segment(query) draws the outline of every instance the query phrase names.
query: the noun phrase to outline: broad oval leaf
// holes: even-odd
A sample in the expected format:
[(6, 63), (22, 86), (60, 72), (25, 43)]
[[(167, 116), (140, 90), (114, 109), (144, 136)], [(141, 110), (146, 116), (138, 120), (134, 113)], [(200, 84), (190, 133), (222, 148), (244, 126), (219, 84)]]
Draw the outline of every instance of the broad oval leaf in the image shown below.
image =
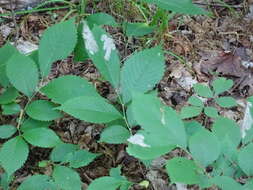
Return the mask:
[(18, 188), (17, 190), (35, 190), (33, 189), (40, 190), (53, 189), (55, 188), (54, 185), (49, 176), (43, 175), (33, 175), (33, 176), (26, 178), (23, 182)]
[(225, 176), (217, 176), (212, 179), (211, 180), (212, 183), (216, 185), (223, 190), (242, 190), (244, 189), (242, 185), (241, 185), (233, 179), (229, 177)]
[(66, 160), (66, 156), (71, 153), (76, 151), (77, 149), (78, 151), (78, 146), (73, 144), (70, 144), (62, 143), (55, 146), (50, 155), (50, 159), (54, 162), (62, 162)]
[(30, 118), (28, 118), (21, 124), (20, 129), (22, 132), (26, 132), (28, 130), (39, 128), (46, 128), (50, 126), (52, 122), (42, 121), (34, 120)]
[(206, 116), (213, 118), (215, 118), (219, 117), (218, 110), (214, 107), (210, 107), (208, 106), (204, 108), (204, 112)]
[(123, 27), (125, 32), (128, 37), (136, 36), (137, 37), (146, 35), (152, 33), (155, 29), (155, 27), (153, 26), (149, 26), (148, 24), (144, 23), (131, 23), (125, 22), (124, 24), (123, 22)]
[(11, 87), (10, 87), (4, 91), (3, 94), (0, 95), (0, 104), (8, 104), (12, 102), (17, 98), (19, 94), (17, 90), (15, 88)]
[(70, 75), (66, 75), (68, 76), (63, 76), (55, 79), (50, 82), (40, 90), (43, 93), (53, 101), (57, 103), (62, 104), (68, 100), (81, 96), (99, 96), (95, 89), (88, 81), (83, 78), (76, 76)]
[(14, 133), (16, 133), (17, 130), (16, 127), (15, 127), (12, 125), (0, 125), (0, 140), (1, 138), (4, 139), (11, 137)]
[(121, 86), (122, 88), (123, 100), (125, 103), (131, 100), (132, 99), (131, 94), (133, 92), (137, 92), (144, 93), (150, 90), (161, 80), (164, 73), (164, 69), (165, 65), (163, 53), (160, 47), (155, 47), (155, 48), (143, 50), (143, 51), (133, 54), (130, 58), (126, 60), (122, 69), (121, 78), (122, 76)]
[(231, 144), (235, 147), (237, 147), (239, 144), (241, 140), (240, 128), (237, 124), (237, 123), (232, 120), (231, 120), (227, 118), (221, 118), (223, 117), (219, 118), (213, 123), (212, 130), (214, 134), (218, 137), (219, 141), (221, 141), (222, 142), (227, 135), (230, 140)]
[(218, 97), (220, 98), (216, 98), (215, 100), (218, 105), (224, 108), (228, 108), (232, 107), (237, 106), (236, 100), (234, 98), (230, 97)]
[(185, 119), (195, 117), (199, 115), (202, 111), (203, 109), (202, 107), (192, 106), (186, 106), (184, 107), (183, 107), (180, 114), (182, 119)]
[(203, 107), (204, 107), (204, 105), (201, 99), (196, 96), (192, 96), (188, 99), (188, 103), (194, 106)]
[(112, 144), (118, 144), (125, 143), (130, 136), (130, 134), (129, 130), (122, 126), (118, 125), (114, 125), (107, 127), (102, 131), (101, 135), (100, 142), (104, 142)]
[(238, 162), (240, 167), (248, 176), (252, 176), (253, 174), (253, 161), (252, 157), (253, 153), (253, 145), (252, 143), (248, 145), (240, 150), (238, 157)]
[(198, 173), (200, 174), (201, 173), (201, 169), (191, 160), (186, 159), (188, 158), (178, 157), (176, 157), (172, 159), (167, 161), (166, 165), (166, 169), (172, 183), (177, 183), (192, 184), (196, 184), (200, 183), (200, 175), (198, 175)]
[(44, 100), (36, 100), (38, 101), (33, 101), (32, 103), (28, 105), (26, 109), (26, 113), (32, 118), (36, 120), (45, 121), (49, 121), (57, 119), (63, 116), (62, 115), (58, 110), (55, 110), (56, 106), (57, 107), (54, 103)]
[(20, 112), (21, 108), (19, 104), (15, 103), (11, 103), (9, 104), (5, 104), (1, 106), (2, 108), (2, 114), (5, 115), (11, 115), (18, 114)]
[(192, 0), (179, 0), (181, 1), (175, 0), (141, 0), (149, 3), (153, 3), (157, 5), (160, 8), (171, 11), (178, 13), (193, 15), (198, 15), (202, 14), (205, 15), (209, 13), (205, 11), (205, 10), (197, 6), (192, 3)]
[(0, 65), (0, 85), (4, 86), (2, 87), (7, 87), (9, 84), (9, 80), (6, 74), (6, 65), (9, 59), (16, 53), (18, 53), (18, 51), (14, 46), (9, 43), (7, 43), (2, 47), (0, 49), (0, 58), (1, 56)]
[(101, 97), (97, 97), (84, 96), (80, 97), (74, 98), (66, 102), (61, 106), (58, 109), (63, 111), (81, 120), (94, 123), (106, 123), (122, 118), (122, 115), (110, 104), (103, 98)]
[(14, 138), (13, 138), (8, 141), (4, 143), (0, 151), (0, 161), (1, 165), (9, 176), (11, 175), (17, 170), (22, 167), (27, 159), (29, 151), (29, 148), (26, 142), (24, 141), (22, 137), (18, 136)]
[(50, 71), (52, 63), (60, 59), (64, 59), (74, 50), (77, 40), (77, 32), (76, 27), (74, 21), (76, 20), (73, 19), (66, 21), (54, 25), (47, 29), (44, 33), (41, 40), (40, 39), (39, 52), (39, 65), (41, 74), (43, 77), (48, 75)]
[(213, 93), (209, 87), (203, 84), (197, 83), (198, 84), (194, 84), (193, 87), (195, 92), (200, 96), (207, 98), (211, 98), (213, 97)]
[(223, 78), (225, 77), (221, 77), (213, 81), (212, 86), (215, 93), (215, 95), (221, 94), (222, 93), (230, 89), (233, 85), (233, 81), (229, 79)]
[(195, 159), (201, 164), (205, 167), (207, 166), (217, 159), (218, 159), (219, 156), (221, 152), (220, 146), (218, 138), (208, 131), (203, 129), (198, 132), (191, 137), (190, 136), (189, 143), (189, 148), (192, 155), (194, 159)]
[(86, 18), (90, 26), (91, 24), (93, 28), (94, 25), (98, 25), (98, 26), (102, 25), (106, 25), (113, 26), (113, 27), (118, 26), (118, 24), (112, 16), (106, 13), (101, 12), (99, 13), (95, 13), (90, 15)]
[(18, 90), (27, 96), (32, 96), (35, 91), (36, 88), (39, 80), (39, 76), (37, 67), (33, 60), (26, 56), (19, 53), (15, 53), (15, 55), (10, 58), (6, 66), (6, 73), (9, 80), (12, 85)]
[(46, 148), (49, 148), (54, 147), (60, 143), (61, 143), (61, 141), (58, 136), (57, 136), (53, 130), (45, 128), (36, 128), (38, 129), (33, 129), (25, 131), (25, 132), (23, 135), (23, 136), (27, 142), (28, 141), (31, 144), (35, 146)]
[(81, 180), (78, 174), (78, 173), (71, 169), (67, 167), (63, 166), (56, 166), (54, 169), (53, 174), (53, 178), (55, 182), (59, 187), (60, 189), (65, 190), (81, 190)]
[(106, 186), (106, 190), (116, 190), (121, 186), (122, 180), (117, 179), (113, 177), (109, 177), (105, 176), (107, 177), (102, 177), (98, 178), (93, 181), (92, 182), (89, 186), (87, 190), (98, 190), (102, 189), (101, 190), (105, 188)]

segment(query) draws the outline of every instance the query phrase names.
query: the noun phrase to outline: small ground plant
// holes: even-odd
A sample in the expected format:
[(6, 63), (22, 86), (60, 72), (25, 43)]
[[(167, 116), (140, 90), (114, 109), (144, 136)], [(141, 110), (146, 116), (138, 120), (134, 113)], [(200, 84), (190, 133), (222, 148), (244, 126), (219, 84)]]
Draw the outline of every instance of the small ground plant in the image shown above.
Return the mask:
[[(111, 16), (104, 13), (98, 13), (89, 16), (76, 25), (75, 18), (62, 22), (47, 29), (41, 38), (38, 50), (29, 55), (24, 55), (18, 52), (16, 48), (8, 43), (0, 49), (0, 83), (4, 90), (0, 97), (0, 102), (3, 115), (19, 114), (18, 120), (14, 123), (0, 126), (0, 138), (6, 140), (0, 151), (0, 164), (6, 173), (1, 175), (0, 186), (6, 190), (14, 177), (14, 173), (23, 166), (28, 158), (30, 146), (46, 148), (52, 148), (49, 160), (38, 163), (40, 167), (52, 166), (52, 172), (48, 175), (34, 175), (25, 179), (17, 190), (49, 190), (80, 190), (82, 186), (80, 177), (74, 169), (85, 166), (101, 155), (80, 148), (78, 145), (64, 143), (53, 130), (49, 128), (53, 121), (62, 117), (66, 114), (87, 122), (106, 125), (101, 134), (100, 143), (121, 144), (127, 144), (126, 152), (143, 162), (147, 163), (178, 148), (185, 153), (185, 157), (175, 157), (167, 161), (166, 168), (171, 183), (194, 184), (202, 188), (216, 186), (224, 190), (248, 190), (253, 189), (253, 183), (250, 178), (253, 174), (252, 156), (253, 152), (253, 133), (251, 128), (253, 111), (253, 97), (249, 98), (247, 107), (248, 125), (242, 136), (239, 127), (235, 121), (221, 116), (213, 105), (225, 108), (236, 106), (235, 100), (230, 97), (219, 96), (232, 87), (233, 82), (224, 78), (217, 78), (212, 84), (212, 89), (201, 84), (195, 84), (194, 89), (197, 95), (190, 97), (189, 102), (192, 106), (182, 108), (180, 115), (174, 109), (163, 104), (153, 89), (162, 78), (165, 70), (165, 64), (164, 53), (161, 46), (145, 49), (135, 53), (125, 60), (122, 67), (116, 47), (112, 38), (101, 26), (105, 25), (118, 26), (117, 22)], [(99, 71), (103, 79), (111, 84), (117, 96), (117, 102), (111, 102), (99, 95), (94, 86), (87, 80), (78, 76), (68, 75), (57, 78), (44, 85), (43, 80), (50, 72), (52, 63), (68, 56), (73, 52), (75, 61), (82, 61), (89, 58)], [(88, 190), (101, 190), (107, 186), (107, 190), (127, 190), (134, 184), (121, 175), (120, 167), (110, 169), (110, 176), (101, 177), (96, 179), (89, 185)], [(179, 13), (192, 14), (205, 14), (203, 10), (192, 4), (190, 0), (181, 0), (181, 2), (162, 0), (157, 1), (145, 0), (143, 2), (154, 3), (161, 8)], [(214, 119), (212, 126), (209, 130), (196, 121), (183, 121), (183, 119), (191, 118), (199, 115), (204, 110), (205, 115)], [(132, 128), (138, 125), (142, 128), (134, 133)], [(244, 185), (237, 182), (238, 179), (244, 179)], [(203, 97), (207, 98), (210, 103), (203, 103)], [(38, 94), (43, 95), (44, 99), (38, 99)]]

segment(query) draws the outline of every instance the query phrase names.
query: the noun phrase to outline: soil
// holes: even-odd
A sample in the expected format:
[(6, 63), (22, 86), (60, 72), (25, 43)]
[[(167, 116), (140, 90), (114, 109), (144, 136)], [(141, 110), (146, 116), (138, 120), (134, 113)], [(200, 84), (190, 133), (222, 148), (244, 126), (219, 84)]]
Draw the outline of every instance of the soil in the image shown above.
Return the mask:
[[(191, 17), (187, 16), (177, 16), (169, 22), (168, 29), (157, 36), (148, 46), (149, 47), (159, 44), (163, 40), (165, 50), (172, 52), (183, 58), (182, 62), (170, 54), (166, 54), (166, 71), (162, 80), (156, 87), (164, 103), (178, 110), (185, 105), (188, 98), (192, 93), (191, 88), (195, 82), (211, 83), (213, 77), (208, 71), (212, 70), (219, 71), (219, 75), (232, 79), (235, 83), (234, 88), (228, 93), (240, 101), (244, 101), (246, 97), (253, 95), (253, 80), (249, 81), (247, 77), (251, 78), (253, 71), (253, 67), (245, 67), (238, 69), (242, 62), (253, 63), (253, 5), (251, 1), (226, 0), (233, 10), (224, 7), (214, 1), (206, 1), (198, 0), (197, 3), (204, 7), (208, 7), (213, 13), (214, 17), (200, 16)], [(145, 167), (141, 162), (127, 154), (125, 150), (126, 145), (114, 145), (98, 143), (100, 133), (105, 126), (80, 121), (67, 115), (65, 117), (54, 122), (51, 127), (61, 138), (64, 142), (77, 144), (93, 153), (103, 153), (93, 163), (77, 170), (82, 178), (83, 188), (85, 190), (90, 182), (95, 178), (108, 175), (110, 168), (121, 165), (123, 175), (133, 182), (138, 183), (144, 180), (150, 180), (150, 185), (147, 189), (137, 185), (132, 186), (132, 190), (172, 190), (177, 188), (173, 185), (169, 185), (169, 179), (163, 167), (166, 159), (183, 153), (177, 150), (156, 160), (150, 168)], [(15, 16), (18, 27), (18, 33), (11, 16), (0, 17), (0, 47), (8, 41), (16, 41), (27, 42), (37, 45), (42, 32), (49, 26), (58, 22), (67, 14), (66, 9)], [(71, 74), (86, 78), (94, 84), (101, 95), (115, 102), (115, 93), (108, 83), (100, 80), (100, 74), (90, 61), (74, 63), (71, 55), (67, 59), (59, 61), (53, 64), (52, 70), (46, 82), (59, 76)], [(91, 1), (87, 4), (87, 13), (106, 12), (115, 17), (119, 22), (126, 21), (140, 21), (141, 16), (136, 7), (124, 0), (124, 7), (117, 7), (116, 0), (104, 0), (95, 3)], [(42, 168), (38, 167), (38, 161), (48, 160), (51, 149), (31, 148), (29, 158), (23, 167), (15, 173), (15, 179), (10, 188), (14, 190), (28, 176), (36, 174), (47, 174), (51, 172), (51, 167)], [(126, 59), (133, 52), (147, 47), (148, 38), (126, 38), (121, 28), (104, 27), (113, 37), (122, 60)], [(220, 110), (221, 113), (237, 120), (238, 122), (242, 120), (244, 107), (233, 110)], [(6, 116), (0, 115), (0, 124), (14, 123), (18, 116)], [(0, 0), (0, 12), (7, 13), (9, 7), (1, 4), (5, 0)], [(201, 115), (198, 120), (208, 125), (213, 121), (210, 120), (202, 121)], [(189, 185), (188, 189), (198, 189)], [(227, 70), (234, 68), (234, 73)], [(0, 145), (6, 142), (1, 140)], [(21, 6), (26, 9), (26, 4)]]

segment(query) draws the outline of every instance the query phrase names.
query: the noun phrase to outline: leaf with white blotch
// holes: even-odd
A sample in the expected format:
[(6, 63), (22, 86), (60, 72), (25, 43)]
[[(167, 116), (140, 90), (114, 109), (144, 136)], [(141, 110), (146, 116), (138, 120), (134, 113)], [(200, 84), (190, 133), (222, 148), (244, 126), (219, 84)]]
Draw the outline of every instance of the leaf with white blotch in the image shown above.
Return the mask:
[(218, 138), (212, 133), (207, 130), (205, 130), (203, 129), (191, 136), (189, 140), (189, 148), (192, 155), (194, 159), (195, 159), (201, 164), (206, 167), (218, 158), (221, 152), (221, 150)]
[(52, 63), (60, 59), (64, 59), (67, 58), (74, 49), (77, 41), (77, 32), (74, 19), (71, 19), (67, 21), (61, 22), (50, 27), (44, 32), (40, 41), (39, 50), (39, 63), (41, 75), (44, 77), (48, 75), (50, 71)]
[(248, 176), (252, 176), (253, 174), (253, 162), (252, 158), (253, 152), (253, 144), (251, 144), (253, 143), (249, 144), (245, 147), (242, 148), (239, 153), (238, 158), (238, 163), (240, 167)]
[(63, 166), (55, 166), (53, 173), (53, 178), (56, 184), (58, 185), (59, 189), (64, 190), (81, 190), (81, 180), (77, 172), (67, 167)]
[(67, 101), (61, 106), (58, 109), (63, 111), (71, 115), (76, 118), (89, 122), (96, 123), (106, 123), (122, 118), (122, 116), (112, 105), (107, 102), (107, 100), (101, 97), (100, 97), (81, 96), (83, 97), (77, 97)]
[(159, 8), (167, 10), (174, 12), (183, 14), (196, 15), (205, 15), (209, 13), (205, 11), (205, 10), (193, 4), (191, 0), (179, 0), (181, 1), (175, 0), (141, 0), (148, 3), (152, 3), (158, 6)]
[(39, 81), (39, 76), (37, 67), (33, 60), (26, 56), (19, 53), (15, 53), (8, 61), (6, 67), (6, 73), (9, 80), (12, 85), (18, 90), (23, 93), (27, 96), (32, 96), (35, 91), (36, 88)]
[(28, 141), (31, 144), (35, 146), (46, 148), (49, 148), (54, 147), (59, 144), (61, 143), (61, 141), (54, 131), (50, 129), (44, 128), (36, 128), (38, 129), (33, 129), (25, 131), (23, 135), (23, 136), (27, 142)]
[[(143, 159), (152, 159), (158, 157), (167, 152), (168, 152), (177, 146), (185, 148), (187, 139), (185, 129), (182, 121), (179, 116), (173, 109), (166, 106), (162, 104), (158, 97), (151, 95), (140, 94), (136, 93), (134, 96), (132, 104), (132, 110), (136, 120), (143, 130), (137, 133), (138, 134), (143, 136), (143, 142), (148, 146), (141, 146), (137, 144), (130, 143), (127, 149), (128, 153), (136, 157)], [(147, 106), (150, 109), (147, 113)], [(141, 154), (144, 152), (149, 154)]]
[(93, 26), (95, 27), (91, 30), (85, 21), (83, 23), (83, 37), (86, 49), (95, 66), (97, 67), (102, 76), (114, 86), (114, 88), (119, 88), (120, 72), (120, 61), (116, 47), (113, 40), (110, 35), (106, 33), (105, 30), (98, 26)]
[(16, 127), (15, 127), (12, 125), (0, 125), (0, 139), (5, 139), (10, 137), (15, 133), (16, 133), (17, 130)]
[(35, 189), (38, 190), (55, 189), (54, 183), (52, 182), (50, 177), (46, 175), (34, 175), (25, 179), (22, 183), (18, 188), (17, 190), (31, 190)]
[(89, 83), (86, 79), (76, 76), (71, 75), (67, 75), (55, 79), (50, 82), (40, 90), (43, 93), (49, 98), (53, 101), (57, 103), (62, 104), (68, 100), (72, 99), (76, 97), (85, 96), (99, 96), (92, 84)]
[(18, 53), (18, 51), (14, 46), (9, 43), (7, 43), (1, 48), (0, 49), (0, 58), (1, 56), (0, 65), (0, 85), (4, 86), (2, 87), (7, 87), (9, 84), (9, 80), (6, 74), (6, 65), (9, 59), (16, 53)]
[(133, 92), (137, 92), (144, 93), (154, 88), (157, 83), (161, 80), (164, 73), (165, 64), (164, 59), (163, 52), (160, 47), (156, 47), (151, 49), (147, 49), (137, 53), (134, 53), (131, 57), (126, 60), (122, 69), (121, 76), (122, 80), (121, 81), (122, 92), (123, 96), (123, 100), (125, 103), (130, 101), (132, 99), (131, 94)]
[(95, 13), (90, 15), (86, 18), (88, 23), (93, 27), (95, 25), (101, 26), (102, 25), (106, 25), (115, 27), (119, 25), (118, 24), (112, 16), (106, 13), (101, 12), (99, 13)]
[(0, 161), (1, 165), (9, 176), (11, 175), (17, 170), (22, 167), (25, 162), (26, 161), (28, 156), (29, 150), (27, 143), (24, 141), (22, 137), (18, 136), (14, 138), (13, 138), (8, 141), (4, 143), (0, 151)]
[(225, 77), (221, 77), (213, 81), (212, 86), (214, 90), (215, 94), (216, 95), (220, 94), (230, 89), (233, 85), (233, 81), (229, 79), (223, 78)]
[(17, 90), (15, 88), (11, 87), (7, 88), (0, 96), (0, 104), (7, 104), (12, 102), (17, 98), (19, 94)]
[[(253, 107), (251, 102), (247, 102), (243, 120), (241, 127), (242, 138), (244, 139), (244, 143), (251, 141), (252, 138), (253, 140), (253, 133), (251, 137), (250, 132), (251, 130), (252, 132), (253, 120)], [(246, 139), (248, 140), (245, 140)]]
[(102, 131), (101, 135), (100, 142), (103, 142), (113, 144), (120, 144), (125, 143), (130, 136), (130, 134), (129, 130), (122, 126), (118, 125), (114, 125), (107, 127)]
[(201, 173), (201, 168), (198, 167), (193, 161), (183, 157), (175, 157), (175, 158), (168, 160), (166, 165), (166, 169), (170, 178), (171, 182), (174, 183), (194, 184), (196, 184), (200, 183), (200, 175), (197, 174), (200, 173)]
[(54, 103), (44, 100), (37, 100), (35, 101), (34, 101), (30, 104), (27, 106), (26, 111), (27, 115), (28, 115), (32, 118), (36, 120), (45, 121), (49, 121), (57, 119), (63, 116), (62, 115), (58, 110), (55, 110), (56, 106), (57, 107)]

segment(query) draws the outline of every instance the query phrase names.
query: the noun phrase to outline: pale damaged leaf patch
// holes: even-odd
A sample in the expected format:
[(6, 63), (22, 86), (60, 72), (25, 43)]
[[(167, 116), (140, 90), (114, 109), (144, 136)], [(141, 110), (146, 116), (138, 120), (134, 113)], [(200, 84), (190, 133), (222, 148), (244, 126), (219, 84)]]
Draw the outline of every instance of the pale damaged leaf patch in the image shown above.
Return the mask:
[(113, 50), (117, 50), (116, 49), (113, 39), (104, 34), (104, 35), (101, 36), (101, 41), (104, 42), (103, 48), (105, 52), (104, 60), (105, 59), (107, 61), (111, 60), (110, 59), (111, 53)]
[(95, 39), (93, 34), (88, 25), (87, 22), (84, 21), (83, 24), (83, 29), (82, 36), (83, 36), (86, 49), (88, 50), (91, 55), (93, 55), (98, 52), (98, 46)]
[(163, 112), (165, 112), (163, 108), (160, 108), (161, 114), (161, 123), (164, 125), (166, 125), (165, 117), (165, 113)]
[(252, 104), (249, 102), (248, 101), (246, 107), (243, 121), (241, 127), (241, 134), (243, 139), (246, 135), (246, 131), (250, 130), (253, 124), (253, 120), (250, 109), (252, 109)]
[(144, 136), (140, 134), (136, 134), (132, 136), (127, 140), (127, 141), (133, 144), (134, 144), (144, 147), (152, 147), (149, 145), (144, 143)]

